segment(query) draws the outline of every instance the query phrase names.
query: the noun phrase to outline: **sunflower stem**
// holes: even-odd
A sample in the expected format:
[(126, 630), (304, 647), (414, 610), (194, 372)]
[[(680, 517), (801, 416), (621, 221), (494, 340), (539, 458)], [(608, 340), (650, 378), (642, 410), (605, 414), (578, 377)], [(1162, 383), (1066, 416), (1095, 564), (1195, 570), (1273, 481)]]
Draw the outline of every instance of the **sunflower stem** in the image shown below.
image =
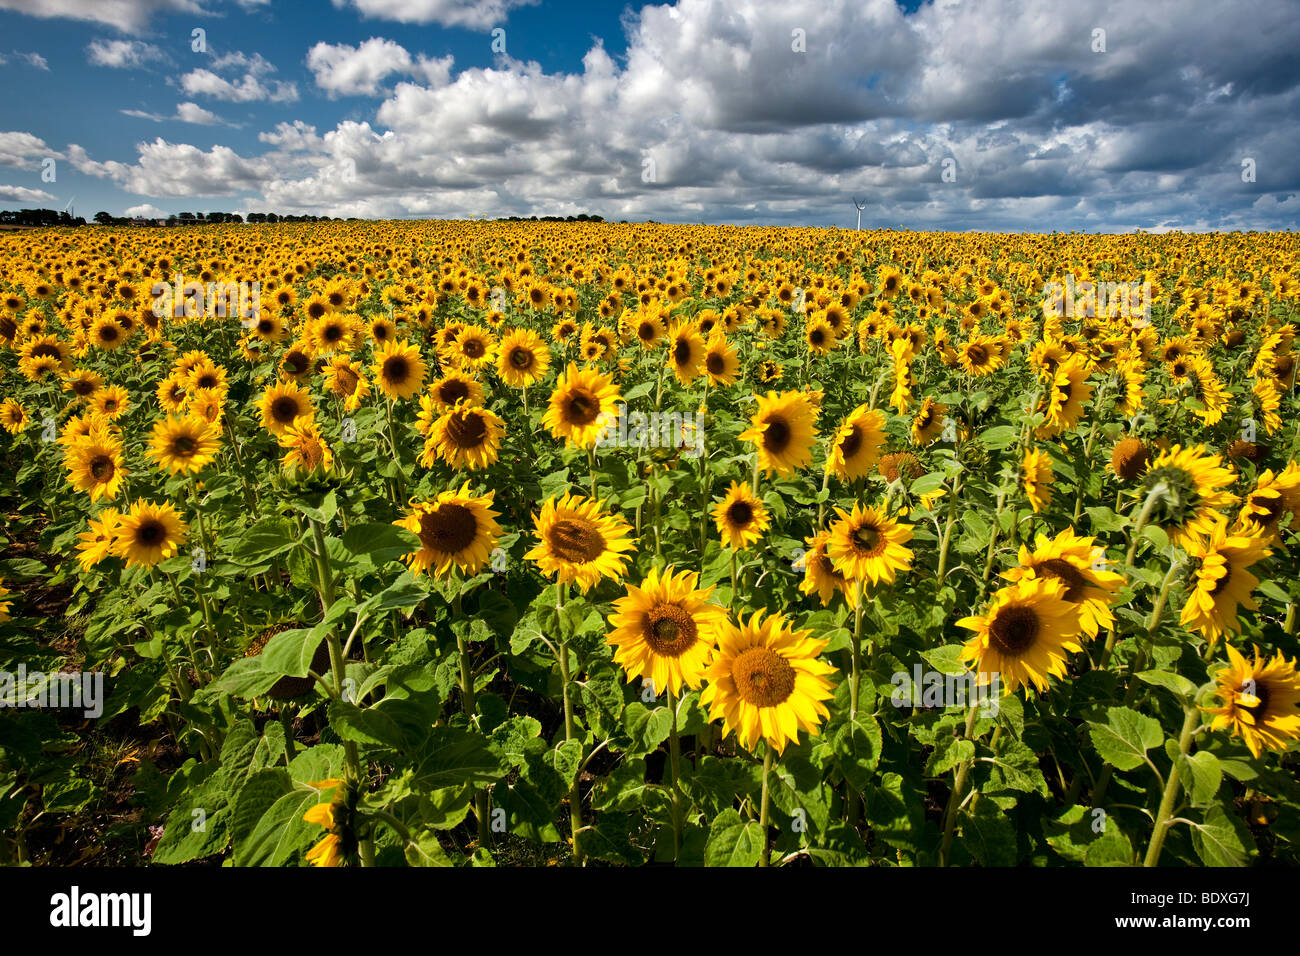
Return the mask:
[(1163, 484), (1158, 484), (1147, 495), (1132, 531), (1130, 541), (1130, 546), (1126, 556), (1126, 565), (1132, 567), (1141, 539), (1141, 535), (1152, 513), (1165, 490)]
[[(1175, 761), (1170, 770), (1163, 792), (1150, 842), (1143, 863), (1143, 868), (1154, 868), (1158, 863), (1166, 836), (1173, 823), (1172, 818), (1176, 802), (1181, 791), (1180, 763)], [(1197, 727), (1201, 721), (1201, 714), (1197, 706), (1193, 705), (1185, 708), (1185, 717), (1178, 743), (1180, 755), (1185, 758), (1190, 751)]]
[(941, 587), (946, 573), (949, 550), (953, 529), (956, 522), (956, 509), (958, 493), (960, 489), (960, 475), (954, 479), (954, 487), (949, 500), (948, 511), (945, 528), (941, 542), (936, 577), (939, 587)]
[[(471, 725), (475, 725), (475, 695), (473, 673), (470, 660), (469, 649), (464, 629), (454, 627), (458, 653), (462, 702), (463, 712)], [(474, 790), (474, 802), (479, 846), (486, 846), (489, 838), (487, 800), (486, 792), (477, 786)], [(463, 620), (459, 575), (452, 578), (456, 590), (452, 599), (452, 618), (453, 626)]]
[(668, 705), (671, 713), (670, 748), (670, 764), (673, 822), (673, 862), (679, 861), (683, 832), (682, 797), (680, 786), (680, 743), (677, 712), (678, 700), (670, 685), (668, 692)]
[[(576, 739), (573, 705), (570, 689), (571, 678), (568, 657), (569, 649), (567, 640), (564, 636), (565, 629), (560, 614), (559, 621), (561, 633), (557, 649), (557, 657), (561, 672), (565, 735), (566, 742)], [(583, 825), (579, 783), (580, 771), (575, 774), (569, 793), (570, 822), (572, 834), (574, 866), (582, 867), (583, 857), (578, 837)], [(557, 582), (556, 612), (563, 611), (566, 586)], [(583, 753), (579, 752), (579, 766), (581, 766)]]
[[(958, 809), (962, 801), (973, 760), (964, 760), (955, 772), (954, 783), (945, 811), (942, 843), (940, 848), (939, 865), (944, 868), (948, 865)], [(964, 739), (971, 739), (979, 706), (976, 702), (969, 709), (965, 725)]]
[(762, 839), (758, 865), (764, 868), (769, 867), (768, 831), (770, 816), (770, 777), (774, 761), (774, 752), (769, 742), (765, 746), (760, 809), (760, 828)]

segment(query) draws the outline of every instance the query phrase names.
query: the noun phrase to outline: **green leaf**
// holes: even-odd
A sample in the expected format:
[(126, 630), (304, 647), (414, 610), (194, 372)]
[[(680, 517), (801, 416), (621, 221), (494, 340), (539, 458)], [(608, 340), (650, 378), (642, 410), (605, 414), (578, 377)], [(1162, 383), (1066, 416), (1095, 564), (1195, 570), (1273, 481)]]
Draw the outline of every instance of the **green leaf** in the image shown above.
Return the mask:
[(423, 586), (419, 580), (409, 575), (404, 575), (380, 593), (369, 598), (356, 607), (357, 613), (369, 616), (397, 609), (405, 610), (416, 606), (428, 597), (429, 593)]
[(918, 478), (911, 483), (910, 490), (913, 495), (920, 496), (930, 494), (943, 488), (945, 481), (945, 476), (939, 472), (932, 472)]
[(490, 748), (485, 738), (469, 731), (448, 727), (431, 727), (425, 741), (413, 765), (413, 788), (430, 790), (470, 783), (491, 783), (503, 776), (508, 769)]
[(1175, 763), (1180, 769), (1180, 775), (1192, 806), (1197, 807), (1206, 807), (1210, 805), (1217, 794), (1222, 782), (1223, 772), (1217, 757), (1209, 751), (1200, 751), (1194, 754), (1179, 757)]
[(1108, 821), (1105, 832), (1089, 843), (1084, 855), (1084, 865), (1088, 867), (1128, 867), (1134, 865), (1134, 853), (1132, 845), (1128, 838), (1112, 821)]
[(987, 429), (980, 433), (977, 440), (982, 444), (991, 449), (999, 449), (1004, 448), (1019, 440), (1020, 429), (1010, 425), (1002, 425)]
[(663, 706), (650, 709), (637, 701), (627, 705), (624, 712), (623, 728), (631, 744), (622, 748), (628, 756), (640, 756), (655, 750), (668, 736), (671, 731), (672, 715), (668, 708)]
[(705, 848), (705, 866), (710, 867), (755, 867), (763, 850), (764, 837), (760, 825), (755, 821), (745, 821), (735, 809), (724, 810), (715, 817), (711, 825)]
[(1164, 735), (1159, 722), (1132, 709), (1121, 707), (1109, 707), (1107, 713), (1107, 723), (1089, 722), (1091, 738), (1098, 754), (1104, 761), (1123, 771), (1134, 769), (1144, 763), (1147, 750), (1160, 745)]
[(1015, 830), (1010, 820), (991, 799), (980, 799), (973, 810), (967, 810), (962, 813), (964, 844), (971, 854), (983, 867), (1014, 866), (1017, 860), (1016, 839)]
[(1248, 854), (1247, 847), (1251, 840), (1248, 830), (1238, 818), (1228, 813), (1219, 805), (1214, 805), (1205, 811), (1202, 823), (1192, 823), (1191, 839), (1196, 853), (1207, 866), (1220, 867), (1237, 867), (1245, 865)]
[(882, 734), (879, 724), (873, 715), (859, 712), (855, 717), (835, 725), (830, 738), (832, 752), (835, 756), (837, 766), (844, 777), (857, 791), (864, 791), (871, 780), (878, 765), (882, 748)]
[[(959, 659), (964, 647), (959, 644), (952, 644), (921, 652), (921, 656), (936, 670), (945, 675), (961, 675), (966, 673), (968, 669)], [(920, 687), (916, 691), (920, 693)]]
[(1168, 689), (1181, 699), (1187, 701), (1193, 700), (1197, 692), (1197, 687), (1193, 682), (1182, 676), (1173, 672), (1157, 670), (1148, 670), (1136, 674), (1138, 678), (1146, 683)]
[(377, 566), (418, 551), (421, 546), (419, 536), (405, 529), (383, 521), (350, 526), (341, 538), (345, 550), (354, 555), (369, 557)]

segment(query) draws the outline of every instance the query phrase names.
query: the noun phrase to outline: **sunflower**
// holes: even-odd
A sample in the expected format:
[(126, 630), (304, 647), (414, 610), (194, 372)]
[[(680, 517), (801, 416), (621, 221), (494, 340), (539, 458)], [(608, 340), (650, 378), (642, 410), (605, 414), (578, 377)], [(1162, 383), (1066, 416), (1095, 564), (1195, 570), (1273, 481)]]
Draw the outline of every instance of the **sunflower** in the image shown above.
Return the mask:
[(581, 496), (567, 494), (558, 500), (553, 496), (544, 503), (541, 512), (533, 519), (540, 542), (524, 555), (526, 559), (535, 561), (544, 575), (555, 575), (560, 584), (576, 583), (585, 594), (604, 575), (618, 579), (622, 577), (628, 552), (634, 549), (635, 543), (629, 536), (632, 528), (620, 515), (603, 513), (600, 503)]
[(214, 459), (218, 448), (218, 432), (209, 422), (196, 416), (169, 416), (153, 425), (149, 453), (161, 470), (176, 474), (195, 474)]
[(1235, 481), (1233, 470), (1221, 466), (1221, 457), (1206, 455), (1204, 447), (1199, 445), (1185, 449), (1176, 444), (1159, 455), (1151, 464), (1139, 487), (1142, 496), (1155, 498), (1148, 520), (1165, 530), (1173, 544), (1183, 547), (1194, 541), (1200, 541), (1211, 534), (1220, 511), (1230, 506), (1237, 499), (1227, 488)]
[(1002, 366), (1003, 359), (1002, 352), (994, 338), (986, 336), (976, 336), (969, 340), (957, 350), (961, 367), (969, 376), (981, 377), (990, 374)]
[(748, 483), (732, 481), (726, 497), (712, 510), (716, 525), (724, 544), (735, 550), (741, 550), (760, 540), (769, 523), (769, 515), (761, 500), (754, 495)]
[(725, 618), (717, 629), (719, 648), (706, 672), (708, 683), (701, 694), (700, 703), (709, 710), (710, 721), (722, 721), (724, 738), (734, 732), (742, 745), (752, 751), (762, 739), (779, 755), (788, 743), (795, 743), (801, 730), (817, 736), (821, 723), (830, 716), (825, 702), (833, 696), (833, 686), (829, 677), (836, 669), (818, 658), (829, 642), (810, 638), (811, 630), (793, 631), (782, 614), (767, 615), (765, 607), (738, 627)]
[(492, 509), (494, 493), (490, 491), (481, 496), (474, 496), (467, 481), (460, 489), (441, 492), (435, 499), (423, 502), (412, 502), (410, 514), (392, 523), (418, 535), (422, 548), (403, 557), (414, 575), (429, 572), (439, 578), (448, 577), (454, 566), (467, 576), (477, 574), (489, 560), (502, 531), (495, 519), (499, 514)]
[(312, 416), (304, 416), (285, 428), (278, 437), (279, 445), (288, 450), (282, 461), (282, 467), (286, 472), (306, 474), (331, 471), (333, 463), (333, 453)]
[(1194, 586), (1183, 609), (1180, 621), (1184, 626), (1201, 632), (1210, 643), (1214, 645), (1224, 635), (1238, 630), (1238, 605), (1252, 611), (1259, 608), (1250, 594), (1260, 581), (1246, 569), (1271, 554), (1264, 537), (1253, 534), (1229, 534), (1225, 518), (1220, 518), (1207, 539), (1190, 541), (1185, 545), (1189, 555), (1195, 562)]
[(638, 312), (631, 322), (631, 332), (641, 347), (648, 349), (654, 346), (664, 337), (665, 333), (663, 317), (657, 312)]
[(352, 352), (360, 346), (362, 333), (360, 320), (357, 316), (337, 312), (327, 314), (308, 324), (305, 330), (305, 337), (317, 355)]
[(345, 412), (355, 411), (371, 390), (369, 381), (366, 377), (360, 363), (351, 359), (348, 355), (334, 355), (324, 370), (325, 387), (331, 392), (343, 400)]
[(913, 444), (922, 447), (933, 441), (944, 429), (947, 410), (946, 406), (927, 397), (913, 419), (911, 429), (911, 433)]
[(705, 371), (714, 386), (726, 386), (736, 383), (740, 370), (740, 360), (736, 350), (728, 346), (725, 335), (719, 331), (711, 335), (707, 341), (704, 362)]
[(592, 447), (608, 422), (616, 417), (620, 393), (611, 376), (591, 369), (579, 370), (575, 363), (570, 363), (566, 372), (560, 376), (552, 393), (543, 421), (555, 438), (563, 438), (580, 448)]
[(661, 573), (653, 567), (639, 587), (628, 584), (626, 596), (616, 600), (609, 621), (612, 628), (605, 642), (614, 648), (614, 660), (632, 681), (639, 677), (650, 680), (656, 693), (665, 687), (674, 695), (679, 695), (683, 685), (692, 689), (699, 688), (716, 644), (716, 631), (725, 619), (725, 611), (708, 600), (714, 588), (698, 589), (698, 572), (690, 571), (675, 572), (671, 565)]
[(204, 421), (213, 426), (217, 434), (221, 434), (222, 428), (221, 419), (224, 408), (224, 395), (216, 390), (205, 389), (194, 392), (185, 402), (184, 409), (189, 415)]
[(491, 332), (476, 325), (466, 325), (457, 335), (446, 356), (450, 363), (472, 369), (489, 363), (492, 359), (497, 340)]
[(309, 347), (304, 342), (295, 342), (282, 354), (279, 365), (282, 374), (296, 382), (303, 382), (310, 378), (315, 367), (315, 363)]
[(805, 343), (811, 352), (821, 355), (827, 354), (838, 344), (834, 331), (829, 324), (819, 318), (814, 318), (807, 326), (805, 332)]
[(1019, 552), (1019, 566), (1003, 573), (1002, 577), (1014, 583), (1028, 577), (1057, 578), (1065, 583), (1064, 599), (1079, 606), (1081, 629), (1090, 639), (1096, 636), (1101, 628), (1114, 630), (1115, 618), (1109, 607), (1116, 597), (1117, 590), (1124, 582), (1123, 576), (1104, 569), (1104, 550), (1095, 545), (1095, 538), (1077, 535), (1068, 527), (1051, 540), (1041, 533), (1037, 536), (1033, 553), (1023, 544)]
[(120, 386), (113, 385), (102, 388), (92, 396), (89, 404), (95, 415), (108, 420), (115, 420), (125, 413), (130, 404), (129, 396), (126, 390)]
[(380, 348), (372, 369), (372, 376), (378, 387), (390, 400), (407, 400), (421, 391), (429, 369), (417, 346), (407, 343), (394, 341), (385, 344)]
[(798, 589), (805, 594), (817, 593), (823, 607), (828, 606), (831, 599), (837, 591), (844, 595), (850, 609), (856, 608), (858, 595), (857, 586), (836, 569), (827, 551), (830, 535), (829, 531), (821, 530), (812, 538), (806, 539), (809, 549), (801, 558), (797, 566), (803, 570), (803, 576)]
[(497, 461), (504, 424), (498, 416), (486, 408), (469, 405), (462, 400), (455, 408), (448, 410), (432, 423), (420, 462), (423, 467), (432, 468), (435, 461), (440, 459), (454, 469), (465, 467), (475, 470), (487, 467)]
[(1261, 658), (1259, 648), (1255, 648), (1252, 662), (1230, 645), (1225, 645), (1231, 664), (1216, 673), (1217, 694), (1223, 703), (1221, 707), (1203, 707), (1202, 711), (1215, 716), (1210, 726), (1214, 730), (1229, 730), (1233, 736), (1240, 736), (1254, 757), (1259, 759), (1265, 749), (1283, 751), (1288, 749), (1292, 740), (1300, 739), (1300, 676), (1296, 673), (1295, 662), (1285, 659), (1279, 650), (1271, 660)]
[(1083, 360), (1075, 358), (1060, 364), (1057, 368), (1040, 410), (1045, 414), (1045, 421), (1036, 431), (1037, 437), (1044, 438), (1057, 435), (1076, 426), (1083, 415), (1083, 407), (1091, 398), (1094, 388), (1086, 382), (1088, 372)]
[(103, 376), (93, 370), (78, 369), (70, 372), (64, 379), (63, 388), (71, 392), (82, 402), (87, 402), (104, 383)]
[(1026, 497), (1036, 515), (1051, 506), (1052, 496), (1051, 488), (1054, 477), (1051, 460), (1047, 453), (1034, 448), (1028, 448), (1021, 463), (1020, 476)]
[(988, 684), (999, 674), (1007, 695), (1023, 684), (1031, 684), (1041, 692), (1048, 688), (1047, 675), (1064, 677), (1066, 673), (1066, 652), (1083, 650), (1077, 639), (1082, 627), (1080, 606), (1066, 599), (1067, 583), (1059, 578), (1030, 576), (999, 590), (987, 611), (981, 615), (962, 618), (957, 624), (976, 633), (965, 644), (960, 660), (974, 662), (979, 686)]
[(674, 324), (668, 336), (669, 356), (667, 368), (673, 371), (680, 383), (688, 387), (701, 374), (706, 348), (704, 340), (694, 322), (689, 319)]
[(106, 508), (96, 517), (88, 518), (87, 531), (78, 533), (78, 563), (83, 572), (88, 571), (111, 553), (120, 513), (116, 508)]
[(876, 463), (881, 449), (885, 441), (885, 421), (883, 413), (864, 404), (854, 409), (843, 421), (831, 439), (824, 471), (835, 475), (843, 481), (851, 481), (866, 476)]
[(24, 406), (16, 400), (11, 398), (4, 401), (0, 406), (0, 427), (14, 435), (21, 433), (30, 423), (30, 418)]
[(758, 408), (751, 420), (751, 427), (741, 434), (740, 439), (755, 443), (759, 464), (766, 473), (775, 472), (784, 477), (808, 465), (812, 457), (812, 448), (817, 432), (815, 425), (817, 410), (805, 393), (791, 391), (780, 393), (769, 391), (766, 397), (758, 397)]
[(264, 393), (260, 402), (260, 410), (263, 424), (272, 434), (279, 436), (298, 419), (305, 416), (314, 417), (314, 410), (309, 393), (298, 385), (289, 382), (275, 385)]
[(895, 521), (879, 508), (864, 508), (856, 502), (851, 514), (836, 506), (835, 511), (839, 518), (830, 529), (827, 552), (835, 568), (849, 580), (872, 584), (893, 583), (897, 572), (910, 570), (913, 552), (905, 546), (913, 536), (912, 526)]
[(537, 333), (528, 329), (515, 329), (504, 336), (497, 350), (497, 371), (502, 380), (514, 387), (526, 387), (535, 383), (545, 376), (550, 364), (551, 357), (549, 348)]
[(125, 561), (127, 567), (136, 566), (151, 567), (177, 553), (185, 538), (187, 528), (169, 501), (158, 505), (139, 499), (120, 517), (115, 529), (112, 553)]
[(68, 480), (77, 490), (88, 492), (93, 503), (103, 497), (112, 499), (118, 496), (122, 482), (129, 472), (122, 466), (123, 448), (121, 441), (101, 427), (74, 441), (65, 451), (65, 464), (68, 469)]
[(91, 344), (98, 348), (108, 351), (114, 351), (126, 344), (128, 336), (117, 322), (109, 316), (102, 316), (94, 321), (89, 331), (89, 340)]
[(353, 849), (354, 838), (344, 823), (349, 814), (347, 803), (347, 783), (334, 779), (328, 779), (308, 784), (320, 791), (338, 786), (339, 790), (332, 801), (315, 804), (303, 814), (302, 821), (320, 826), (328, 832), (305, 855), (306, 862), (315, 867), (342, 867)]
[(1126, 436), (1118, 441), (1111, 452), (1110, 469), (1122, 481), (1131, 481), (1140, 476), (1146, 468), (1150, 460), (1150, 454), (1144, 443), (1136, 437)]
[[(451, 370), (430, 385), (427, 392), (431, 412), (436, 410), (439, 415), (441, 411), (453, 408), (462, 400), (467, 404), (478, 406), (484, 404), (484, 392), (482, 387), (469, 373), (456, 370)], [(425, 396), (421, 396), (423, 409)]]
[(1236, 525), (1243, 533), (1262, 534), (1273, 542), (1281, 544), (1281, 522), (1288, 512), (1292, 515), (1292, 528), (1300, 519), (1300, 465), (1292, 462), (1276, 476), (1270, 468), (1258, 476), (1255, 486), (1243, 499)]

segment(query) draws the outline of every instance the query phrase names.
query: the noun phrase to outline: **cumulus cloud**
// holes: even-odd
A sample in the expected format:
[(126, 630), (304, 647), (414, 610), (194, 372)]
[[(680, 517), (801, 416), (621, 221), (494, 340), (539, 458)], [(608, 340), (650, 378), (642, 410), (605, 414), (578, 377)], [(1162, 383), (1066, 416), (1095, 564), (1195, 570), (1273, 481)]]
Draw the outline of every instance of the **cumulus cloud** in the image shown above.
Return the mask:
[(160, 48), (152, 44), (136, 40), (114, 40), (95, 39), (87, 46), (88, 62), (93, 65), (114, 68), (137, 68), (148, 65), (169, 62), (171, 61)]
[(128, 33), (137, 33), (144, 29), (155, 14), (168, 12), (177, 13), (204, 14), (208, 12), (195, 0), (0, 0), (0, 9), (46, 18), (67, 18), (104, 24)]
[(9, 185), (0, 185), (0, 200), (21, 202), (26, 203), (54, 201), (54, 196), (42, 190)]
[(0, 132), (0, 166), (27, 168), (35, 166), (48, 157), (63, 158), (61, 154), (53, 150), (40, 138), (30, 133), (21, 131)]
[(257, 101), (292, 102), (299, 98), (295, 83), (269, 79), (269, 75), (277, 71), (274, 66), (259, 54), (248, 56), (238, 51), (214, 59), (210, 68), (200, 68), (185, 74), (181, 79), (181, 87), (189, 96), (201, 95), (232, 102), (253, 102)]
[[(252, 157), (167, 143), (142, 144), (134, 164), (98, 163), (68, 148), (75, 161), (143, 195), (218, 195), (218, 176), (278, 211), (370, 216), (600, 213), (607, 218), (830, 224), (854, 221), (850, 196), (868, 197), (864, 223), (962, 229), (1283, 228), (1297, 224), (1300, 169), (1293, 119), (1300, 107), (1300, 79), (1290, 65), (1300, 30), (1291, 0), (1256, 0), (1243, 16), (1228, 16), (1214, 0), (1156, 0), (1142, 6), (1115, 0), (992, 0), (978, 5), (937, 0), (908, 15), (891, 0), (680, 0), (626, 15), (627, 52), (617, 63), (597, 41), (576, 73), (554, 73), (507, 57), (451, 76), (451, 62), (419, 59), (392, 41), (374, 37), (356, 46), (317, 43), (306, 56), (318, 87), (332, 95), (382, 95), (374, 114), (348, 116), (329, 130), (294, 121), (258, 136), (268, 151)], [(270, 63), (234, 53), (185, 78), (186, 91), (240, 101), (268, 98)], [(366, 15), (428, 22), (486, 4), (350, 0)], [(1256, 182), (1239, 177), (1244, 156), (1256, 160)], [(1094, 49), (1097, 28), (1105, 30), (1105, 52)], [(1212, 38), (1199, 24), (1216, 22)]]
[(435, 23), (445, 26), (455, 26), (481, 30), (499, 26), (505, 22), (511, 9), (536, 4), (540, 0), (333, 0), (334, 6), (341, 8), (351, 5), (364, 16), (406, 23)]
[(376, 95), (383, 80), (393, 75), (405, 74), (419, 77), (431, 86), (441, 86), (449, 82), (453, 58), (449, 56), (433, 59), (422, 56), (413, 59), (406, 49), (394, 41), (373, 37), (355, 47), (344, 44), (332, 45), (320, 41), (309, 50), (306, 61), (315, 78), (316, 85), (331, 96), (346, 95)]
[(146, 111), (131, 109), (125, 109), (119, 110), (122, 114), (155, 122), (162, 122), (171, 120), (198, 125), (233, 125), (226, 122), (214, 113), (203, 108), (192, 102), (183, 102), (177, 105), (176, 113), (170, 116)]
[(124, 216), (134, 218), (136, 217), (150, 219), (163, 219), (167, 218), (169, 214), (163, 210), (149, 203), (145, 203), (128, 207), (124, 211)]

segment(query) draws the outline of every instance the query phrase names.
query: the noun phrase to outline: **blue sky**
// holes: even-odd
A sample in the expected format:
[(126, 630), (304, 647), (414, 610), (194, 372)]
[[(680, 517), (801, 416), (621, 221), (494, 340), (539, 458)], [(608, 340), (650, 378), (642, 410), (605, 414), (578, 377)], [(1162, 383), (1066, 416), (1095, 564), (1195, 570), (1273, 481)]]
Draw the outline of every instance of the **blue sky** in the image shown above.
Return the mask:
[[(850, 195), (868, 198), (863, 224), (922, 228), (1042, 230), (1294, 229), (1300, 219), (1300, 77), (1293, 65), (1300, 27), (1293, 2), (987, 0), (897, 4), (889, 0), (692, 0), (656, 5), (500, 0), (0, 0), (0, 208), (61, 207), (74, 196), (79, 215), (223, 210), (391, 217), (599, 213), (611, 219), (851, 225)], [(193, 29), (205, 30), (206, 50), (191, 50)], [(504, 31), (505, 52), (492, 49), (497, 27)], [(53, 158), (56, 180), (41, 178)]]

